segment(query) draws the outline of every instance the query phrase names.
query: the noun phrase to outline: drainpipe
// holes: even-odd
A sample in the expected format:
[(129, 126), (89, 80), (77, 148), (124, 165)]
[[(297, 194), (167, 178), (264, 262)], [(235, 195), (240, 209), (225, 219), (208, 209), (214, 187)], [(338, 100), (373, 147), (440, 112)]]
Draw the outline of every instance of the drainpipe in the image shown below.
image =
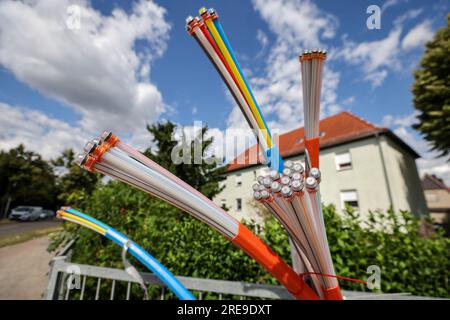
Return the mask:
[(387, 187), (388, 195), (390, 204), (390, 208), (391, 206), (393, 210), (394, 209), (392, 192), (391, 189), (389, 181), (389, 177), (387, 171), (384, 155), (380, 142), (380, 137), (378, 131), (375, 135), (379, 151), (382, 164), (383, 172)]

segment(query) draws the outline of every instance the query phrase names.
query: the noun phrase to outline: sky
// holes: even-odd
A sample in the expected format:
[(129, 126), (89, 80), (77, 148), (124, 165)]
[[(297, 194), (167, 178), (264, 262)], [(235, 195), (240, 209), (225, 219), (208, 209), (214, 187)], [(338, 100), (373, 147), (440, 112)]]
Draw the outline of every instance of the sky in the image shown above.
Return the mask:
[[(417, 121), (412, 100), (413, 70), (417, 68), (426, 42), (432, 38), (437, 29), (446, 25), (446, 16), (450, 9), (449, 1), (395, 0), (377, 1), (371, 0), (325, 1), (290, 0), (214, 1), (177, 0), (173, 1), (40, 0), (14, 1), (0, 1), (0, 149), (8, 150), (22, 143), (47, 159), (54, 158), (68, 147), (80, 150), (86, 141), (106, 129), (112, 130), (138, 148), (148, 147), (151, 139), (145, 128), (148, 123), (170, 120), (184, 127), (186, 132), (192, 132), (196, 120), (207, 124), (219, 150), (225, 130), (248, 127), (245, 120), (219, 76), (197, 44), (185, 31), (185, 17), (195, 15), (202, 6), (215, 8), (271, 129), (282, 133), (304, 125), (300, 73), (298, 55), (306, 48), (325, 48), (328, 52), (322, 91), (321, 118), (347, 110), (379, 126), (388, 127), (422, 156), (417, 162), (420, 173), (435, 173), (450, 185), (450, 166), (445, 158), (440, 158), (411, 126)], [(366, 9), (371, 5), (377, 5), (381, 11), (380, 29), (368, 29), (366, 22), (370, 15)]]

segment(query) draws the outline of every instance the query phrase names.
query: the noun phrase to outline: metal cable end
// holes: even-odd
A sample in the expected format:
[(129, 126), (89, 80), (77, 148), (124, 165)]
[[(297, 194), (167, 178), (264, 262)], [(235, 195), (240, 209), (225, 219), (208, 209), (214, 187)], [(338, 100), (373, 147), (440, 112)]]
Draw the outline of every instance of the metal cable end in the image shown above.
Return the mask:
[(255, 191), (253, 194), (254, 199), (258, 201), (262, 199), (262, 195), (261, 194), (259, 191)]
[(260, 192), (262, 199), (268, 199), (270, 197), (270, 193), (266, 190), (264, 190)]
[(194, 21), (194, 17), (192, 16), (188, 16), (187, 18), (186, 16), (185, 23), (186, 21), (186, 26), (187, 26), (192, 22)]
[(269, 178), (268, 176), (263, 179), (263, 184), (266, 188), (270, 188), (271, 185), (273, 181), (270, 177)]
[(112, 135), (112, 131), (105, 130), (105, 132), (104, 130), (100, 136), (100, 140), (103, 142), (107, 141)]
[(294, 172), (298, 172), (302, 174), (303, 174), (304, 170), (304, 168), (302, 164), (300, 163), (295, 163), (292, 168), (292, 169)]
[(321, 173), (319, 169), (317, 168), (311, 168), (309, 172), (309, 175), (317, 180), (320, 180), (321, 178)]
[(79, 153), (81, 154), (77, 154), (74, 161), (78, 166), (83, 167), (85, 163), (87, 158), (87, 154)]
[(284, 168), (282, 174), (283, 172), (284, 177), (285, 176), (291, 177), (293, 173), (292, 169), (288, 168)]
[(258, 191), (259, 190), (259, 186), (261, 186), (257, 183), (256, 183), (252, 185), (252, 190), (254, 191)]
[(92, 141), (88, 141), (85, 145), (83, 149), (86, 153), (87, 154), (92, 154), (92, 153), (96, 148), (98, 146), (98, 142), (97, 142), (93, 140)]
[(261, 175), (257, 177), (257, 180), (259, 184), (263, 184), (264, 176)]
[(292, 168), (293, 166), (293, 162), (290, 160), (288, 160), (284, 162), (284, 167), (287, 168)]
[(304, 186), (304, 184), (299, 180), (294, 180), (291, 185), (292, 190), (296, 192), (299, 192), (303, 190)]
[(315, 189), (318, 185), (317, 180), (313, 177), (309, 176), (311, 177), (309, 177), (305, 180), (305, 184), (306, 188), (311, 189)]
[(285, 176), (283, 176), (280, 180), (281, 184), (284, 185), (290, 185), (291, 181), (291, 179), (289, 177)]
[(291, 178), (293, 181), (296, 180), (302, 181), (304, 180), (304, 176), (300, 173), (299, 172), (295, 172), (292, 176)]
[(271, 170), (269, 174), (271, 179), (273, 180), (277, 180), (281, 177), (280, 176), (279, 172), (275, 170)]
[(275, 181), (273, 183), (272, 181), (271, 188), (272, 192), (277, 193), (281, 191), (282, 186), (279, 182)]
[(291, 196), (292, 194), (292, 189), (288, 186), (283, 186), (281, 190), (281, 193), (283, 197), (287, 198)]

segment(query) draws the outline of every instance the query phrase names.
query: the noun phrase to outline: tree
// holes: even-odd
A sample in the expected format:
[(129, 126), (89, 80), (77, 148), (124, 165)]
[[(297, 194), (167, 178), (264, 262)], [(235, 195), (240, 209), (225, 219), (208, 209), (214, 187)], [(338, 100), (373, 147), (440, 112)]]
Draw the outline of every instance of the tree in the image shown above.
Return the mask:
[(51, 161), (54, 167), (64, 168), (67, 172), (59, 176), (57, 180), (57, 187), (59, 192), (58, 197), (60, 204), (64, 205), (81, 206), (86, 197), (92, 193), (96, 187), (96, 184), (99, 179), (99, 175), (87, 171), (81, 168), (74, 162), (75, 154), (72, 149), (66, 149), (61, 156), (56, 159)]
[(31, 151), (27, 151), (23, 145), (19, 146), (6, 152), (0, 150), (0, 199), (4, 208), (7, 202), (10, 202), (9, 208), (19, 205), (25, 205), (42, 206), (49, 209), (55, 209), (57, 204), (56, 199), (57, 191), (55, 185), (55, 176), (51, 166), (37, 154)]
[[(153, 143), (157, 148), (149, 148), (144, 152), (148, 157), (174, 174), (201, 192), (209, 198), (211, 198), (221, 191), (218, 182), (225, 178), (225, 166), (219, 167), (214, 156), (207, 156), (206, 152), (213, 142), (213, 138), (207, 138), (208, 127), (206, 125), (201, 128), (193, 140), (189, 141), (183, 133), (181, 137), (181, 148), (178, 141), (173, 137), (177, 128), (171, 121), (163, 123), (159, 123), (147, 126), (147, 130), (153, 135)], [(193, 158), (181, 163), (174, 163), (172, 157), (174, 149), (180, 159), (183, 157), (183, 152), (190, 154)], [(201, 163), (194, 163), (195, 149), (200, 150), (199, 155), (202, 159)]]
[(414, 96), (414, 106), (419, 112), (418, 118), (421, 122), (413, 126), (424, 135), (424, 138), (433, 144), (432, 150), (436, 150), (440, 152), (442, 156), (448, 155), (450, 151), (450, 44), (450, 13), (447, 18), (447, 27), (441, 28), (436, 34), (433, 40), (426, 44), (426, 50), (421, 61), (421, 69), (414, 71), (415, 82), (412, 89)]

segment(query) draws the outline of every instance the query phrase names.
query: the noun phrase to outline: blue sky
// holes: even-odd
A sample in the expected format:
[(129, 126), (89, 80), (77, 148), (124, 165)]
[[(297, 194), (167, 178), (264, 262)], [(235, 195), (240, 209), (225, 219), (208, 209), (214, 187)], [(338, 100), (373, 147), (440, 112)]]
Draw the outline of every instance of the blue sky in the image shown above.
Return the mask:
[[(413, 82), (412, 71), (417, 65), (424, 49), (424, 42), (430, 39), (436, 30), (446, 24), (446, 16), (450, 8), (447, 1), (396, 0), (380, 1), (309, 1), (297, 0), (209, 1), (157, 1), (153, 3), (124, 1), (46, 0), (27, 4), (5, 1), (0, 5), (0, 148), (8, 149), (22, 142), (47, 157), (53, 157), (66, 147), (79, 148), (87, 138), (101, 130), (110, 128), (123, 134), (138, 147), (148, 144), (144, 123), (168, 119), (190, 128), (197, 119), (207, 123), (216, 135), (228, 128), (245, 127), (245, 122), (216, 72), (194, 40), (184, 30), (184, 20), (204, 5), (216, 9), (240, 62), (249, 78), (271, 127), (284, 131), (303, 125), (300, 76), (297, 56), (304, 48), (323, 47), (330, 53), (325, 74), (322, 105), (324, 117), (343, 110), (348, 110), (378, 125), (388, 126), (424, 157), (417, 162), (422, 172), (435, 172), (450, 181), (449, 164), (428, 151), (428, 146), (410, 126), (415, 121), (410, 88)], [(374, 4), (381, 8), (381, 30), (369, 30), (366, 25), (367, 7)], [(70, 29), (66, 24), (70, 5), (76, 5), (80, 8), (80, 29)]]

